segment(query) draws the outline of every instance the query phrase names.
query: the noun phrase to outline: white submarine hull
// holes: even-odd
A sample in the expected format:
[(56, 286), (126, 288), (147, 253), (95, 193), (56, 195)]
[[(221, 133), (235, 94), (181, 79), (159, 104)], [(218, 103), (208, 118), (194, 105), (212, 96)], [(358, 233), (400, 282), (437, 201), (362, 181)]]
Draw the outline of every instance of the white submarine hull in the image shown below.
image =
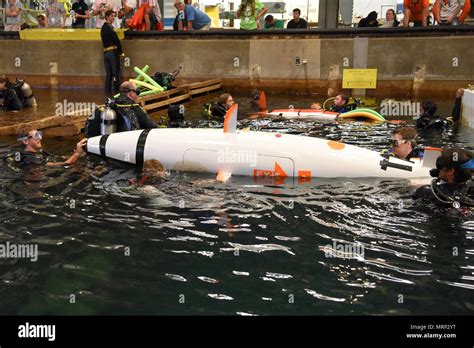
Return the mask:
[[(422, 159), (414, 159), (410, 162), (391, 157), (387, 159), (377, 152), (355, 146), (318, 138), (267, 132), (239, 131), (230, 132), (217, 129), (176, 128), (143, 130), (124, 132), (89, 138), (87, 144), (87, 151), (96, 155), (141, 166), (145, 160), (158, 159), (168, 170), (217, 173), (223, 172), (242, 176), (279, 178), (292, 177), (307, 181), (311, 178), (363, 178), (367, 177), (386, 178), (423, 178), (430, 177), (429, 173), (430, 167), (424, 167)], [(226, 124), (223, 129), (230, 128)]]

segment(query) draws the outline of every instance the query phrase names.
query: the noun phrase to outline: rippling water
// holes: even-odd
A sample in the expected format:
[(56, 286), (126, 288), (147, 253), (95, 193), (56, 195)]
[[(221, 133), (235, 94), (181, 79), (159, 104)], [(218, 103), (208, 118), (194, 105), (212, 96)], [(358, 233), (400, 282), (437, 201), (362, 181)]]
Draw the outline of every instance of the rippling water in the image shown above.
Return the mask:
[[(32, 172), (17, 171), (3, 164), (0, 178), (0, 243), (38, 243), (40, 255), (37, 262), (23, 259), (0, 259), (0, 314), (233, 314), (246, 315), (291, 314), (466, 314), (474, 311), (474, 222), (471, 215), (440, 209), (411, 200), (412, 187), (406, 180), (342, 179), (319, 179), (311, 183), (277, 185), (271, 182), (256, 182), (249, 178), (235, 177), (225, 184), (214, 183), (212, 175), (172, 173), (159, 186), (131, 187), (125, 182), (136, 175), (132, 167), (117, 164), (109, 165), (92, 156), (69, 168), (46, 168)], [(324, 124), (261, 120), (241, 123), (253, 129), (284, 132), (335, 139), (377, 150), (387, 147), (387, 134), (393, 126), (358, 123)], [(473, 149), (474, 131), (462, 127), (437, 138), (422, 139), (422, 143), (433, 145), (460, 143)], [(58, 154), (68, 154), (78, 139), (46, 139), (45, 147)], [(201, 98), (187, 109), (194, 126), (209, 126), (209, 122), (200, 121)], [(2, 138), (0, 148), (2, 156), (15, 144), (12, 138)], [(360, 253), (339, 253), (336, 248), (342, 245), (356, 245)], [(273, 106), (280, 106), (288, 98), (273, 96)], [(243, 113), (249, 112), (245, 97), (240, 97)], [(310, 98), (294, 98), (293, 102), (308, 103)], [(441, 103), (447, 113), (451, 103)]]

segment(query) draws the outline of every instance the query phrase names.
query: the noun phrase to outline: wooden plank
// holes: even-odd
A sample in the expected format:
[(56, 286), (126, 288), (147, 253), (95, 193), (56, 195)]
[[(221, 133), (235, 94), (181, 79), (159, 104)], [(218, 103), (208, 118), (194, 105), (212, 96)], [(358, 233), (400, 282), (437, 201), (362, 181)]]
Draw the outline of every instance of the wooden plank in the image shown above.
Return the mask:
[(148, 95), (140, 98), (139, 100), (144, 102), (157, 99), (161, 99), (166, 98), (172, 95), (180, 92), (184, 92), (187, 90), (186, 86), (181, 86), (174, 89), (160, 93), (152, 95)]
[(216, 90), (221, 88), (223, 86), (221, 84), (215, 85), (199, 89), (189, 91), (191, 95), (195, 95), (211, 91)]
[(215, 79), (211, 80), (200, 82), (193, 83), (188, 85), (190, 89), (190, 90), (197, 89), (204, 87), (205, 87), (216, 84), (222, 84), (222, 81), (219, 79)]
[(170, 105), (176, 102), (183, 101), (181, 100), (186, 100), (190, 98), (190, 95), (188, 94), (184, 94), (186, 95), (183, 95), (172, 98), (159, 102), (151, 104), (145, 105), (144, 109), (147, 111), (159, 108), (165, 106)]

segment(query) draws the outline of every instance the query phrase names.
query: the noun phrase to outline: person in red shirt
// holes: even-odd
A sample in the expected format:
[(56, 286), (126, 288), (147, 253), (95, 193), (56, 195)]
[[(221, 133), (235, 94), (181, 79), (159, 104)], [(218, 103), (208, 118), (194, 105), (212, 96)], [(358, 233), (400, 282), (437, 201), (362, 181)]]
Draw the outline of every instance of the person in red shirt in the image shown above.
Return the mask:
[(423, 26), (424, 27), (428, 25), (429, 9), (430, 4), (428, 0), (404, 0), (404, 17), (403, 21), (404, 27), (408, 27), (410, 22), (413, 22), (415, 27)]

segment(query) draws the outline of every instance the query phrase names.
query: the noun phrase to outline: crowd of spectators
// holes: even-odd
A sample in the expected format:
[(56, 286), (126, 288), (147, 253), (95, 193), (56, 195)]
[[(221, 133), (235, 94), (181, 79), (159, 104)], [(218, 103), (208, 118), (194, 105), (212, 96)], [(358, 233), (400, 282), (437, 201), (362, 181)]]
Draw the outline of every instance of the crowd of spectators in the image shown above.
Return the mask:
[[(70, 11), (66, 10), (64, 3), (57, 0), (48, 0), (48, 4), (43, 13), (37, 16), (38, 28), (65, 28), (68, 14), (71, 18), (71, 28), (86, 28), (86, 20), (95, 18), (95, 28), (101, 28), (104, 22), (104, 13), (109, 10), (116, 11), (120, 27), (135, 30), (163, 30), (162, 17), (157, 0), (96, 0), (90, 8), (84, 0), (75, 0)], [(394, 9), (387, 9), (384, 20), (379, 20), (377, 12), (373, 11), (359, 21), (358, 27), (380, 27), (384, 28), (399, 27), (419, 27), (431, 25), (458, 25), (463, 23), (467, 14), (470, 10), (471, 0), (436, 0), (431, 10), (429, 0), (404, 0), (402, 21), (397, 19), (397, 14)], [(285, 26), (285, 21), (268, 14), (262, 18), (269, 11), (260, 0), (241, 0), (236, 12), (236, 16), (240, 21), (240, 30), (275, 29), (308, 29), (308, 22), (301, 17), (301, 10), (296, 7), (293, 11), (293, 17)], [(210, 30), (212, 23), (211, 18), (204, 12), (191, 4), (192, 0), (175, 0), (176, 15), (173, 27), (177, 31)], [(22, 9), (22, 3), (18, 0), (6, 0), (5, 17), (5, 31), (18, 31), (22, 28), (20, 16)]]
[[(431, 10), (429, 0), (404, 0), (403, 9), (403, 21), (398, 21), (396, 12), (392, 9), (387, 10), (385, 16), (385, 20), (383, 24), (379, 23), (377, 12), (373, 11), (359, 21), (358, 27), (381, 27), (385, 28), (396, 27), (425, 27), (431, 25), (438, 25), (442, 26), (457, 25), (463, 24), (464, 20), (471, 9), (471, 0), (436, 0)], [(433, 21), (431, 17), (431, 12), (433, 15)]]

